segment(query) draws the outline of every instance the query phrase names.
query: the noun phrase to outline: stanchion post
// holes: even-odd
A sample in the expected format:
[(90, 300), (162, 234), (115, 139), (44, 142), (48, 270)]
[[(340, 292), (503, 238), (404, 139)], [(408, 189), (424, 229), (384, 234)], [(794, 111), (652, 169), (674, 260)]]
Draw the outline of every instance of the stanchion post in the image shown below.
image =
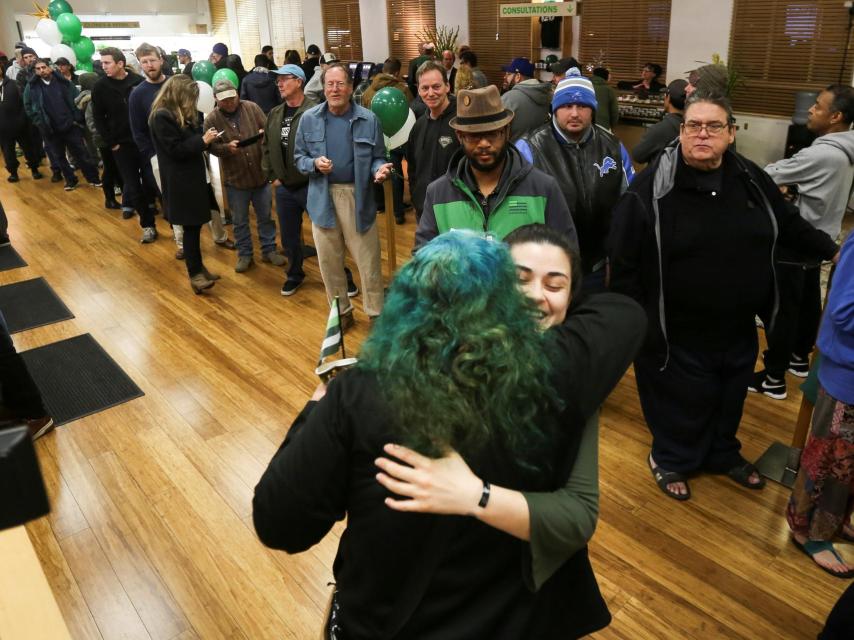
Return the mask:
[(388, 282), (390, 283), (396, 270), (396, 224), (394, 218), (394, 204), (392, 180), (394, 179), (393, 173), (383, 184), (383, 188), (385, 203), (386, 234), (387, 246), (388, 276)]

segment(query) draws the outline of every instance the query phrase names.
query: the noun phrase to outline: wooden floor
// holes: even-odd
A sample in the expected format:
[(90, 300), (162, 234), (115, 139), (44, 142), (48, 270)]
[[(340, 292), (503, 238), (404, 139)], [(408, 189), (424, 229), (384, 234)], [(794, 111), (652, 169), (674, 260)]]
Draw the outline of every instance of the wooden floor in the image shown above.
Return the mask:
[[(0, 184), (0, 197), (8, 213), (12, 242), (30, 266), (0, 273), (0, 285), (43, 275), (75, 315), (75, 319), (14, 335), (15, 346), (22, 351), (89, 331), (146, 393), (144, 397), (61, 427), (36, 443), (54, 511), (26, 527), (74, 638), (313, 638), (318, 627), (341, 525), (316, 548), (295, 557), (267, 550), (256, 540), (251, 523), (252, 488), (315, 385), (314, 367), (325, 324), (326, 305), (315, 260), (307, 261), (308, 281), (293, 298), (280, 297), (281, 270), (261, 263), (247, 274), (234, 274), (235, 253), (215, 248), (204, 230), (203, 250), (208, 268), (224, 277), (208, 295), (192, 295), (182, 261), (176, 261), (168, 227), (158, 217), (159, 241), (140, 246), (138, 224), (102, 207), (101, 191), (85, 187), (66, 194), (59, 185), (23, 179), (18, 185)], [(601, 445), (601, 518), (591, 546), (592, 561), (614, 620), (596, 639), (813, 638), (846, 583), (822, 573), (791, 545), (783, 516), (788, 493), (776, 484), (756, 493), (719, 478), (702, 477), (692, 482), (693, 500), (682, 504), (663, 496), (652, 482), (645, 460), (650, 444), (630, 371), (608, 401), (603, 412)], [(754, 460), (774, 439), (789, 443), (801, 396), (790, 378), (790, 398), (783, 403), (753, 396), (748, 401), (741, 430), (745, 456)], [(397, 230), (398, 256), (408, 256), (414, 229), (411, 221)], [(353, 350), (366, 334), (367, 322), (357, 298), (357, 326), (347, 337)], [(853, 560), (852, 545), (838, 545)]]

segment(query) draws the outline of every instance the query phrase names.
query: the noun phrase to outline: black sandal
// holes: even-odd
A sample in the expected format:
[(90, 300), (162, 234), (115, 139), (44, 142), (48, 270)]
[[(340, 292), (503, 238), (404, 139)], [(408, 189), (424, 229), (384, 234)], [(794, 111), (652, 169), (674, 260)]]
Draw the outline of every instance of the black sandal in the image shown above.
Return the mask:
[[(726, 475), (731, 479), (740, 485), (750, 489), (756, 490), (764, 488), (766, 483), (765, 480), (754, 465), (746, 460), (742, 459), (742, 464), (736, 466), (726, 471)], [(759, 478), (759, 482), (755, 483), (750, 482), (750, 477), (754, 472)]]
[[(653, 467), (652, 459), (650, 454), (647, 459), (648, 465), (653, 475), (654, 480), (664, 494), (676, 500), (683, 501), (690, 499), (691, 495), (687, 480), (685, 476), (677, 472), (667, 471), (658, 466)], [(681, 482), (685, 484), (686, 490), (685, 494), (677, 493), (667, 489), (667, 484)]]

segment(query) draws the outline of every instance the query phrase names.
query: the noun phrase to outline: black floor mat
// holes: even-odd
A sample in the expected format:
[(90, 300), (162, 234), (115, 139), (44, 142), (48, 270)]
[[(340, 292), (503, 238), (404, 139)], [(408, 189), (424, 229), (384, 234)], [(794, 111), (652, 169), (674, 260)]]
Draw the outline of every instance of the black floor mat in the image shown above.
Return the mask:
[(74, 316), (45, 280), (41, 277), (29, 280), (0, 286), (0, 308), (6, 320), (10, 333), (14, 333), (33, 328), (73, 318)]
[(10, 270), (11, 269), (27, 266), (27, 262), (23, 259), (11, 245), (0, 247), (0, 271)]
[(41, 392), (46, 409), (58, 425), (95, 413), (144, 395), (142, 391), (97, 342), (89, 333), (20, 353)]

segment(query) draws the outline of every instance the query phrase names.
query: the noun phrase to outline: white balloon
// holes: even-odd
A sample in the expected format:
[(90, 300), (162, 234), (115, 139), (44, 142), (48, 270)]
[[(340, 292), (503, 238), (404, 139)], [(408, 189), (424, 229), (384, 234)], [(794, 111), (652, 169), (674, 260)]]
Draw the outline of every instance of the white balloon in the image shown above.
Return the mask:
[(58, 58), (63, 57), (67, 59), (73, 66), (77, 66), (77, 61), (76, 54), (70, 46), (63, 44), (55, 44), (50, 51), (50, 58), (54, 63)]
[(409, 110), (406, 121), (399, 131), (390, 137), (384, 136), (386, 142), (386, 146), (389, 150), (397, 148), (401, 146), (407, 142), (411, 130), (415, 123), (416, 119), (414, 112), (410, 109)]
[(43, 18), (37, 23), (35, 31), (38, 36), (48, 45), (52, 47), (61, 43), (62, 36), (55, 21), (51, 19)]
[(199, 97), (197, 103), (197, 109), (206, 115), (212, 111), (215, 107), (215, 101), (212, 87), (208, 83), (198, 82), (197, 85), (199, 89)]

